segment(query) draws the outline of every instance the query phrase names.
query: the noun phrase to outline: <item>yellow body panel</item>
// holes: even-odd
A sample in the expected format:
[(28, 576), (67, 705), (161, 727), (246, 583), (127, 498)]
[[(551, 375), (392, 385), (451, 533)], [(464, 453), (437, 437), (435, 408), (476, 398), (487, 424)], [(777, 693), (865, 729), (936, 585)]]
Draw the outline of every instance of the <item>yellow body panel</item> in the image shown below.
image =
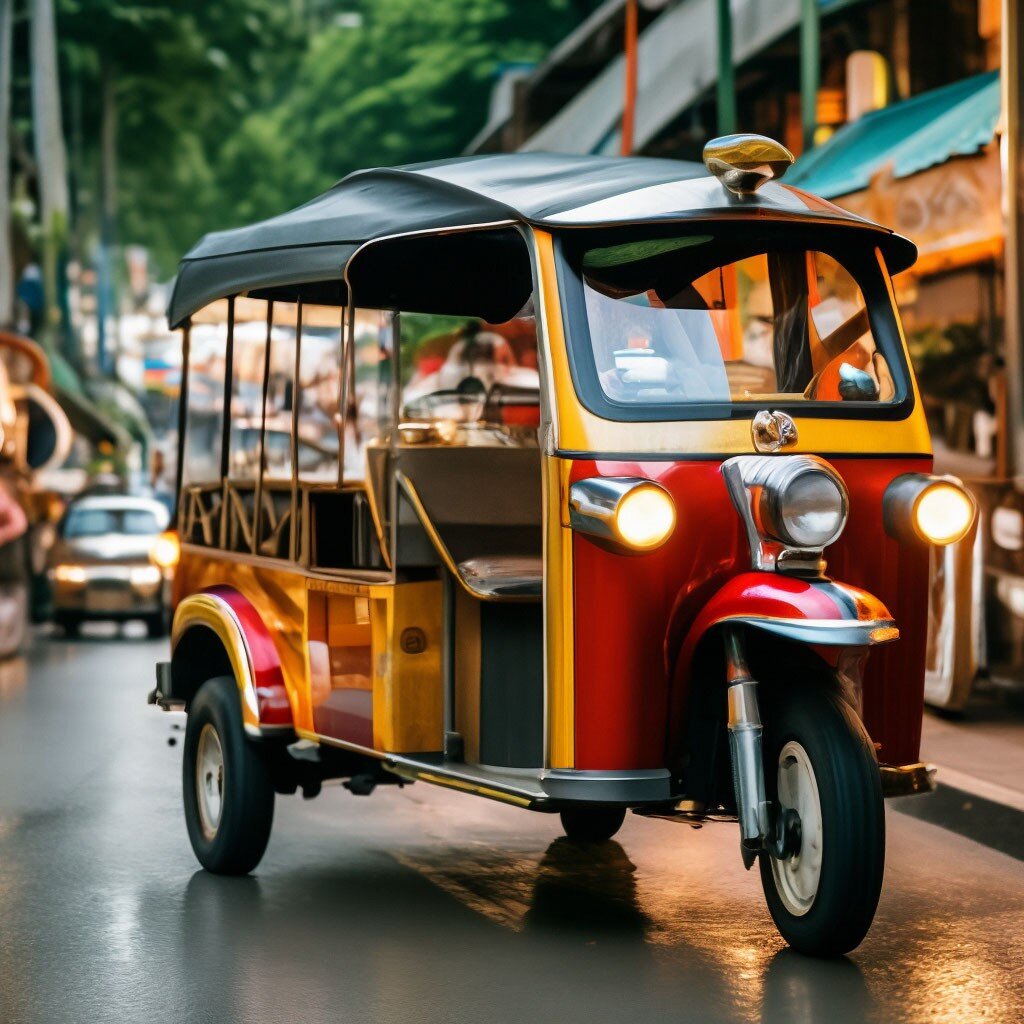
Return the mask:
[(545, 620), (545, 665), (548, 721), (547, 726), (548, 766), (554, 768), (574, 768), (574, 724), (575, 700), (572, 532), (562, 520), (561, 509), (567, 498), (570, 461), (544, 456), (545, 516), (544, 520)]
[[(442, 632), (441, 611), (442, 594), (439, 580), (374, 587), (370, 613), (373, 636), (373, 724), (375, 749), (399, 753), (408, 753), (440, 750), (442, 745), (442, 702), (441, 659)], [(406, 640), (407, 650), (403, 649), (403, 636)]]

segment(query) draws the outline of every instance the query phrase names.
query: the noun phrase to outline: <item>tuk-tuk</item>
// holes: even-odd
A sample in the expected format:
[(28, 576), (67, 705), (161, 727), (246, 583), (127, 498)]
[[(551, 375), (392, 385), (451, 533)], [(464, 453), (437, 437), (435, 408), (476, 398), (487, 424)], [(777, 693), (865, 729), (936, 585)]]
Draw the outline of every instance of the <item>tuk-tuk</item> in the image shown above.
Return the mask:
[[(159, 666), (151, 703), (188, 712), (183, 761), (184, 804), (190, 841), (201, 864), (215, 873), (249, 873), (268, 843), (276, 793), (316, 794), (328, 778), (363, 796), (383, 785), (426, 782), (560, 817), (566, 835), (583, 843), (608, 840), (631, 812), (676, 822), (738, 821), (742, 862), (758, 865), (771, 916), (789, 944), (813, 955), (841, 955), (862, 941), (876, 909), (885, 864), (883, 796), (928, 791), (933, 773), (919, 761), (930, 545), (955, 543), (974, 523), (974, 503), (956, 482), (931, 475), (930, 440), (894, 302), (891, 278), (916, 259), (910, 241), (777, 180), (793, 158), (783, 146), (759, 136), (729, 136), (707, 145), (704, 166), (671, 160), (534, 154), (495, 155), (356, 172), (301, 208), (249, 227), (206, 236), (183, 260), (169, 308), (171, 326), (185, 328), (172, 660)], [(210, 302), (228, 300), (225, 332), (191, 357), (190, 318)], [(335, 453), (332, 472), (305, 471), (299, 445), (307, 438)], [(262, 303), (262, 324), (236, 328), (236, 303)], [(230, 450), (256, 416), (263, 429), (245, 431), (252, 454)], [(280, 451), (280, 423), (290, 423), (290, 452)]]

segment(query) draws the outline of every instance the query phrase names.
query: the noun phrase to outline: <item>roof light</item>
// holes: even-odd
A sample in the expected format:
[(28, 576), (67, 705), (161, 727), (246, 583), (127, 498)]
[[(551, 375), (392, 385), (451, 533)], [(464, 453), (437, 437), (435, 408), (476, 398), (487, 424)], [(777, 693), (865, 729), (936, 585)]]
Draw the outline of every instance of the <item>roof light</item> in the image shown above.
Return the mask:
[(780, 178), (794, 161), (794, 156), (785, 146), (767, 137), (754, 134), (734, 134), (713, 139), (706, 144), (703, 151), (703, 159), (709, 171), (715, 176), (731, 191), (738, 195), (748, 196), (753, 194), (767, 181)]

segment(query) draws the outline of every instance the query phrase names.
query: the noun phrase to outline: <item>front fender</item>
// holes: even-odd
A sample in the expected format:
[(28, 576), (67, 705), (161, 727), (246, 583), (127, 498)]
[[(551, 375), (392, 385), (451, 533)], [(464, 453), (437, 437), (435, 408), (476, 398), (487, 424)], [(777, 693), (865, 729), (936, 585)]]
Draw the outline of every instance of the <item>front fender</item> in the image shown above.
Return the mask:
[(833, 647), (870, 646), (898, 639), (899, 632), (889, 611), (878, 598), (853, 586), (829, 580), (806, 579), (765, 572), (747, 572), (732, 578), (714, 594), (694, 620), (680, 649), (680, 664), (688, 666), (698, 645), (709, 630), (726, 622), (740, 624), (809, 645)]

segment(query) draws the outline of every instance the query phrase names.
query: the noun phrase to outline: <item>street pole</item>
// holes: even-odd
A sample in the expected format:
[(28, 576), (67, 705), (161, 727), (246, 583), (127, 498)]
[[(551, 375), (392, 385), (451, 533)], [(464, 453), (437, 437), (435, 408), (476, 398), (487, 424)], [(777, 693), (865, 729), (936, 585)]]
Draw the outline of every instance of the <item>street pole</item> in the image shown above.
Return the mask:
[(1004, 353), (1007, 385), (1006, 426), (1007, 467), (1010, 475), (1024, 476), (1024, 355), (1022, 351), (1022, 328), (1024, 324), (1024, 282), (1021, 245), (1024, 240), (1024, 151), (1021, 134), (1021, 116), (1024, 103), (1024, 84), (1021, 80), (1024, 24), (1020, 9), (1020, 0), (1003, 0), (1002, 31), (1003, 35), (1002, 86), (1005, 129), (1003, 138), (1005, 235), (1005, 288)]
[(13, 0), (0, 0), (0, 329), (12, 327), (14, 319), (14, 273), (11, 234), (10, 177), (10, 154), (9, 150), (10, 130), (10, 109), (12, 66), (12, 12)]
[(717, 38), (718, 68), (716, 96), (718, 135), (727, 135), (735, 132), (737, 123), (736, 102), (735, 73), (733, 63), (733, 32), (730, 0), (717, 0)]
[(817, 107), (820, 73), (820, 13), (818, 0), (801, 0), (800, 55), (801, 112), (804, 148), (805, 152), (813, 147), (815, 131), (817, 126)]
[(621, 155), (626, 156), (632, 155), (634, 145), (638, 66), (638, 0), (626, 0), (625, 13), (625, 47), (624, 95), (623, 112), (621, 126)]
[[(61, 341), (70, 348), (69, 325), (63, 312), (66, 302), (66, 271), (65, 262), (69, 212), (67, 165), (61, 113), (54, 0), (31, 0), (30, 44), (33, 124), (39, 198), (39, 215), (42, 237), (42, 276), (44, 284), (44, 338), (59, 347)], [(77, 353), (68, 351), (74, 363)]]

